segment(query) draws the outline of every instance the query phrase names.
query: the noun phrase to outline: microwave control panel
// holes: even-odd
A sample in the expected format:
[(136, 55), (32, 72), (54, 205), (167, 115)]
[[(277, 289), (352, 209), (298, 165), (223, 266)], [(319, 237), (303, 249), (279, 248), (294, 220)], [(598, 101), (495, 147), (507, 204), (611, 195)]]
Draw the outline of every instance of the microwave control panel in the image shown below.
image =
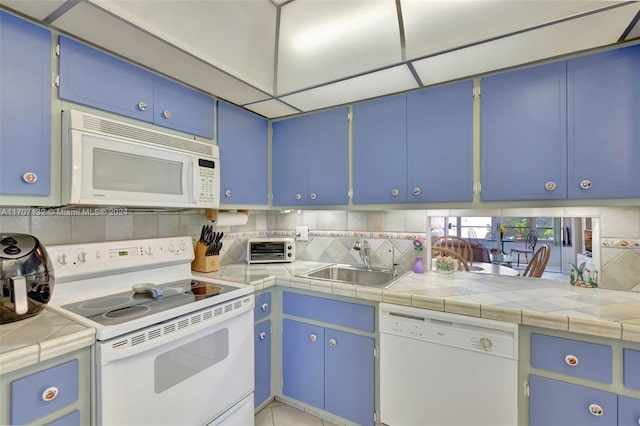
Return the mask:
[(198, 161), (196, 180), (197, 180), (198, 189), (196, 193), (197, 197), (197, 205), (205, 207), (217, 207), (219, 204), (219, 181), (216, 168), (216, 160), (203, 159), (199, 158)]

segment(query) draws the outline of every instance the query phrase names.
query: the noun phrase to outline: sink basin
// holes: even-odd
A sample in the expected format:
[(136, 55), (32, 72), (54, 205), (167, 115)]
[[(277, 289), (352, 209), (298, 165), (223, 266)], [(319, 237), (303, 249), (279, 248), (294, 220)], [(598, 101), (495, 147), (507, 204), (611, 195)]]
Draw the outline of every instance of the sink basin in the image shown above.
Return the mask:
[(337, 281), (357, 285), (368, 286), (382, 288), (386, 288), (392, 285), (394, 281), (400, 278), (403, 274), (393, 276), (393, 271), (389, 270), (375, 269), (365, 269), (359, 268), (349, 265), (339, 265), (335, 264), (327, 266), (298, 275), (300, 277), (332, 281)]

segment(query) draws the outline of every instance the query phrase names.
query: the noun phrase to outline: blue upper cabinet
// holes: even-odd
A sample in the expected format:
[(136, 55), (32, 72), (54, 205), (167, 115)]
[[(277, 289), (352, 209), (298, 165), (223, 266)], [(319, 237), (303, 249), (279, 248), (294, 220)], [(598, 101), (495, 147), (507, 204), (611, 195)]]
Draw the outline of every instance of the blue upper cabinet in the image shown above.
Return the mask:
[(51, 32), (47, 30), (0, 10), (0, 193), (5, 194), (44, 196), (50, 194), (51, 130)]
[(78, 103), (158, 125), (211, 139), (214, 137), (214, 98), (154, 74), (130, 63), (63, 36), (59, 38), (60, 44), (60, 86), (59, 95), (61, 99)]
[(482, 200), (529, 200), (562, 199), (567, 197), (566, 174), (567, 153), (566, 134), (566, 62), (560, 62), (491, 76), (481, 80), (481, 152)]
[(432, 202), (473, 201), (473, 82), (469, 80), (455, 84), (407, 93), (407, 202)]
[(569, 198), (636, 198), (640, 196), (640, 45), (574, 59), (567, 61), (568, 83), (568, 194)]
[(352, 136), (353, 140), (353, 202), (357, 204), (372, 203), (401, 203), (407, 200), (406, 188), (407, 176), (406, 170), (407, 160), (407, 145), (406, 141), (407, 125), (407, 98), (406, 94), (402, 94), (371, 101), (355, 104), (353, 108)]
[(154, 118), (154, 83), (153, 74), (138, 67), (92, 48), (62, 35), (59, 39), (60, 49), (60, 85), (59, 94), (60, 98), (66, 100), (108, 111), (136, 119), (152, 123)]
[(217, 140), (220, 152), (221, 172), (221, 202), (229, 204), (257, 204), (264, 205), (268, 204), (268, 120), (264, 118), (222, 101), (218, 101), (218, 135)]
[(213, 139), (214, 135), (214, 99), (210, 96), (156, 75), (154, 79), (154, 123), (161, 126)]
[(348, 157), (348, 117), (346, 108), (337, 108), (294, 118), (273, 122), (273, 204), (279, 206), (339, 205), (348, 204), (348, 174), (349, 170)]

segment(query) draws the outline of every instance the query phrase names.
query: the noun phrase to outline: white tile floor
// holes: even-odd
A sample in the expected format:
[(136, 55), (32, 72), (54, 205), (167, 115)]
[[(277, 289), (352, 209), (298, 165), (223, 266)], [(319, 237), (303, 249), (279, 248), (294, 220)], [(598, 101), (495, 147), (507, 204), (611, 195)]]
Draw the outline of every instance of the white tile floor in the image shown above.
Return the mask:
[(326, 421), (293, 407), (287, 405), (282, 402), (274, 400), (259, 412), (255, 415), (255, 426), (335, 426), (333, 423)]

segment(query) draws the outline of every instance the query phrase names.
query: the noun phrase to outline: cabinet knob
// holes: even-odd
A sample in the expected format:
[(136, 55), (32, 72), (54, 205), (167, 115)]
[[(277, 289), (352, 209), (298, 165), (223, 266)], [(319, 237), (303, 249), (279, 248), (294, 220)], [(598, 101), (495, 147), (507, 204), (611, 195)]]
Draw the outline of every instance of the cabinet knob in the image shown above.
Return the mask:
[(139, 110), (142, 111), (146, 111), (148, 110), (148, 106), (147, 103), (143, 102), (139, 102), (138, 105)]
[(317, 340), (317, 336), (315, 334), (311, 334), (309, 337), (311, 342), (316, 342)]
[(590, 404), (588, 407), (590, 413), (593, 415), (598, 417), (603, 415), (604, 414), (604, 410), (603, 409), (600, 405), (596, 404)]
[(414, 196), (419, 196), (421, 193), (421, 188), (417, 187), (414, 187), (412, 191)]
[(399, 190), (397, 188), (393, 188), (391, 192), (391, 194), (393, 197), (397, 197), (399, 194)]
[(264, 331), (259, 334), (259, 339), (261, 340), (265, 340), (267, 336), (266, 331), (265, 333)]
[(36, 182), (38, 178), (36, 174), (32, 172), (25, 172), (22, 177), (23, 181), (29, 184), (32, 184)]
[(172, 114), (171, 111), (167, 110), (166, 109), (163, 113), (163, 115), (166, 119), (170, 119), (172, 118)]
[(231, 197), (232, 193), (233, 192), (229, 189), (228, 188), (225, 192), (225, 196), (227, 197)]
[(317, 194), (315, 193), (311, 193), (310, 196), (311, 200), (315, 200), (317, 198)]
[(44, 390), (44, 391), (41, 396), (42, 400), (46, 402), (51, 401), (56, 398), (59, 392), (58, 388), (54, 386), (53, 386)]
[(261, 305), (262, 312), (263, 311), (267, 311), (269, 308), (269, 304), (267, 303), (265, 303)]
[(577, 356), (570, 354), (565, 356), (565, 363), (570, 366), (573, 367), (577, 365), (578, 365), (579, 361)]
[(545, 189), (548, 191), (553, 191), (555, 190), (557, 186), (555, 182), (550, 181), (545, 183)]
[(335, 347), (337, 345), (337, 341), (335, 339), (331, 339), (329, 340), (329, 344), (331, 347)]
[(584, 179), (586, 180), (582, 180), (579, 185), (581, 189), (586, 190), (590, 189), (592, 187), (592, 183), (590, 180)]
[(295, 196), (296, 201), (297, 200), (301, 200), (302, 197), (301, 194), (297, 193)]

